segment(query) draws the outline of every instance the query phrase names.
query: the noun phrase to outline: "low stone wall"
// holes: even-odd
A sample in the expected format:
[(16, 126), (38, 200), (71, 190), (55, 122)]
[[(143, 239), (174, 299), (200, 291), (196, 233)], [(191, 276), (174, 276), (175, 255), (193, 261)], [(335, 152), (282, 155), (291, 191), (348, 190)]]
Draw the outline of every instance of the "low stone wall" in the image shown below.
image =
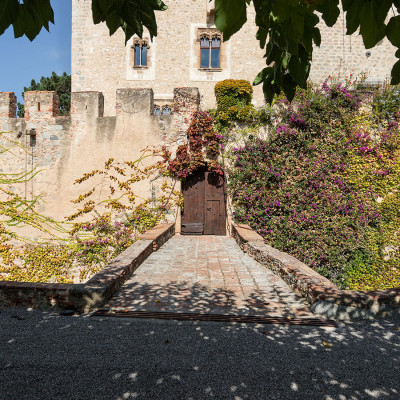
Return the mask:
[(356, 319), (382, 317), (393, 315), (400, 315), (400, 288), (377, 291), (361, 291), (341, 290), (330, 281), (295, 258), (265, 244), (263, 238), (254, 231), (249, 226), (233, 224), (232, 229), (232, 235), (242, 249), (262, 264), (269, 268), (278, 275), (295, 290), (305, 297), (310, 304), (313, 312), (330, 318), (343, 319)]
[(0, 306), (52, 307), (58, 309), (67, 309), (88, 312), (92, 309), (102, 306), (112, 295), (123, 284), (151, 253), (155, 251), (175, 234), (175, 224), (161, 224), (139, 236), (138, 240), (84, 284), (32, 283), (22, 282), (0, 281)]

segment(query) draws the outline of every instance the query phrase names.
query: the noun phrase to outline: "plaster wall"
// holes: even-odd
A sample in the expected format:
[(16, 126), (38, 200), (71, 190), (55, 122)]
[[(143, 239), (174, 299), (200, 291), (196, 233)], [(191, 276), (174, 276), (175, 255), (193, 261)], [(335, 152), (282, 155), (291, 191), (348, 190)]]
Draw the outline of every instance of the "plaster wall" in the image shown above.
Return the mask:
[[(174, 108), (171, 115), (156, 116), (152, 114), (154, 102), (152, 89), (118, 89), (116, 93), (115, 116), (103, 117), (104, 99), (101, 92), (72, 92), (71, 116), (67, 117), (58, 117), (58, 99), (55, 92), (25, 92), (25, 118), (15, 118), (14, 95), (0, 92), (0, 131), (5, 132), (0, 139), (0, 144), (11, 151), (2, 154), (0, 161), (0, 170), (4, 173), (26, 172), (34, 169), (39, 172), (32, 180), (24, 184), (10, 185), (9, 190), (18, 192), (29, 199), (40, 196), (43, 200), (38, 211), (59, 220), (76, 211), (76, 206), (69, 201), (78, 197), (89, 185), (77, 185), (73, 183), (84, 174), (96, 169), (103, 169), (105, 163), (110, 157), (120, 161), (130, 161), (138, 158), (142, 149), (165, 146), (172, 152), (185, 140), (188, 122), (193, 111), (198, 110), (200, 98), (198, 88), (180, 88), (173, 91), (171, 103)], [(147, 199), (151, 192), (151, 182), (143, 181), (135, 185), (135, 193)], [(96, 192), (99, 200), (101, 196), (101, 184)], [(155, 159), (149, 159), (145, 162), (153, 163)], [(27, 153), (22, 147), (28, 148)]]

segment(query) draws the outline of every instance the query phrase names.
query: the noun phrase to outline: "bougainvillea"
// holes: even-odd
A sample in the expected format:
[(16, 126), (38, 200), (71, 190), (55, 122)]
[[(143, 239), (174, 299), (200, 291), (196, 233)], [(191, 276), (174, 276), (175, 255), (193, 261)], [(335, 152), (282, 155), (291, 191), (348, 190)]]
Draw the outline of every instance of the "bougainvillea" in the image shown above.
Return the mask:
[(163, 148), (164, 162), (170, 175), (177, 177), (181, 179), (185, 179), (196, 171), (205, 167), (210, 171), (223, 175), (222, 168), (218, 161), (222, 144), (220, 135), (218, 135), (214, 128), (214, 121), (209, 113), (202, 111), (196, 111), (193, 115), (187, 131), (187, 144), (181, 145), (177, 148), (176, 157), (171, 160), (171, 153), (165, 148)]
[(361, 102), (357, 94), (338, 84), (332, 85), (325, 83), (321, 89), (300, 92), (294, 103), (284, 108), (280, 115), (281, 120), (268, 140), (255, 139), (247, 141), (245, 145), (232, 150), (228, 182), (235, 210), (234, 218), (239, 222), (248, 223), (260, 233), (270, 245), (292, 254), (342, 287), (365, 289), (392, 287), (400, 283), (400, 272), (398, 268), (400, 220), (397, 206), (400, 205), (398, 190), (400, 179), (400, 158), (399, 129), (395, 123), (378, 126), (374, 123), (376, 116), (360, 113)]

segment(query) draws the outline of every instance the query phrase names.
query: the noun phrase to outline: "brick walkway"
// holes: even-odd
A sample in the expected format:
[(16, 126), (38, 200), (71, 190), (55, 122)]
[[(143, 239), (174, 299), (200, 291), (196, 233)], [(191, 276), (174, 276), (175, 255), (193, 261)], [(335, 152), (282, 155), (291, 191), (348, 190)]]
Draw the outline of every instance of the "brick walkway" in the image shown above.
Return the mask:
[(243, 252), (232, 238), (217, 236), (175, 236), (144, 262), (114, 296), (104, 309), (143, 311), (197, 312), (224, 314), (268, 316), (301, 317), (315, 317), (309, 310), (305, 302), (295, 294), (284, 281)]

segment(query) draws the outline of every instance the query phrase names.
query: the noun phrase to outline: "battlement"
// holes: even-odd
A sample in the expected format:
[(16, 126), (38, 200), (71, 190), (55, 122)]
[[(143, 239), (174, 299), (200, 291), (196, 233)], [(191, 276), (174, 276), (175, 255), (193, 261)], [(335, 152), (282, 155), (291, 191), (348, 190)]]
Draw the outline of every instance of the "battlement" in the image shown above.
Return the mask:
[(0, 92), (0, 119), (9, 118), (16, 118), (17, 103), (17, 99), (14, 93), (12, 92)]
[(24, 96), (25, 101), (24, 108), (25, 112), (24, 117), (27, 121), (31, 120), (46, 119), (58, 116), (59, 110), (59, 102), (58, 95), (53, 91), (27, 91)]
[[(168, 107), (170, 113), (191, 113), (199, 108), (200, 100), (200, 96), (198, 88), (189, 87), (185, 88), (175, 88), (170, 99), (161, 98), (156, 100), (152, 89), (133, 89), (129, 88), (125, 89), (118, 89), (116, 92), (116, 102), (115, 109), (117, 117), (125, 114), (158, 115), (163, 115), (162, 111), (163, 107)], [(24, 117), (25, 121), (31, 121), (48, 120), (58, 116), (59, 104), (58, 95), (52, 91), (29, 91), (25, 93), (25, 113)], [(90, 119), (103, 117), (104, 113), (104, 97), (101, 92), (93, 91), (87, 91), (83, 92), (73, 92), (71, 95), (71, 119)], [(16, 117), (17, 101), (14, 92), (0, 92), (0, 119), (3, 120)], [(154, 112), (161, 109), (160, 113)]]
[[(17, 157), (11, 152), (2, 157), (3, 167), (12, 172), (36, 168), (45, 172), (36, 175), (25, 189), (33, 196), (40, 195), (44, 201), (42, 210), (57, 219), (61, 219), (66, 215), (72, 213), (74, 209), (69, 200), (75, 198), (80, 189), (73, 185), (77, 178), (88, 171), (102, 168), (105, 161), (111, 158), (118, 160), (134, 160), (141, 156), (141, 149), (166, 147), (172, 153), (187, 140), (187, 129), (191, 119), (190, 115), (200, 107), (200, 97), (198, 88), (176, 88), (173, 93), (154, 95), (153, 89), (126, 89), (116, 90), (115, 115), (104, 117), (104, 107), (105, 99), (102, 93), (97, 91), (75, 92), (71, 93), (71, 112), (69, 116), (58, 117), (58, 97), (56, 93), (42, 91), (25, 93), (25, 118), (16, 118), (17, 103), (15, 93), (0, 93), (0, 132), (5, 132), (5, 136), (29, 148), (30, 157)], [(139, 188), (143, 196), (148, 196), (150, 188), (144, 181)]]

